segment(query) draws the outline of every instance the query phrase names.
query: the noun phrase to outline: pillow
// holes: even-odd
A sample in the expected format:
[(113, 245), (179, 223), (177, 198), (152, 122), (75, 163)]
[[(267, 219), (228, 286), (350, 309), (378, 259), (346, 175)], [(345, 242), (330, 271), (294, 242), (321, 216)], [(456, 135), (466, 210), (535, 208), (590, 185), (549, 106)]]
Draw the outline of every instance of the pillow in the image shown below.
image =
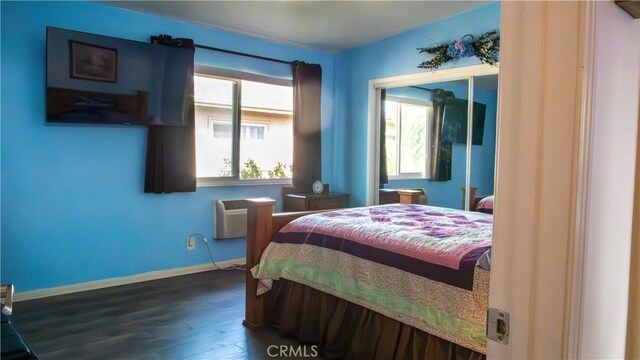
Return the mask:
[(489, 214), (493, 214), (493, 205), (494, 197), (493, 195), (482, 199), (478, 203), (475, 210), (481, 212)]

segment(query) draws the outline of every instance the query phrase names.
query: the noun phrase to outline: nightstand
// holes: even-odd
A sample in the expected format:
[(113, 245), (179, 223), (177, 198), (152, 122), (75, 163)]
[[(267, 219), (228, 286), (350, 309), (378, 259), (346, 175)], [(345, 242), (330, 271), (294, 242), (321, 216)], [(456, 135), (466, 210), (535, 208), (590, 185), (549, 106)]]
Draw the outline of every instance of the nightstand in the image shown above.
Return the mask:
[(292, 193), (283, 195), (284, 202), (283, 205), (283, 211), (287, 212), (308, 211), (317, 210), (336, 209), (348, 207), (348, 202), (350, 194), (344, 193), (333, 193), (318, 194), (310, 194)]
[(419, 203), (420, 196), (425, 194), (424, 189), (379, 189), (379, 205), (398, 203), (404, 203), (408, 204)]

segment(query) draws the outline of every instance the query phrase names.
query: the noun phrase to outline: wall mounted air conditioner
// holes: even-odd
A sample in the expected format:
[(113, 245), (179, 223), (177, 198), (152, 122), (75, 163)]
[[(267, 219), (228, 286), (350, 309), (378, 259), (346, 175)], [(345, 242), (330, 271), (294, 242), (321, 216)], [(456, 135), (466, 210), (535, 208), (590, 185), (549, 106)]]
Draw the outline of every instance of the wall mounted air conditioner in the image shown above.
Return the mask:
[(246, 236), (247, 220), (247, 201), (244, 199), (229, 199), (225, 200), (213, 200), (213, 233), (216, 240)]

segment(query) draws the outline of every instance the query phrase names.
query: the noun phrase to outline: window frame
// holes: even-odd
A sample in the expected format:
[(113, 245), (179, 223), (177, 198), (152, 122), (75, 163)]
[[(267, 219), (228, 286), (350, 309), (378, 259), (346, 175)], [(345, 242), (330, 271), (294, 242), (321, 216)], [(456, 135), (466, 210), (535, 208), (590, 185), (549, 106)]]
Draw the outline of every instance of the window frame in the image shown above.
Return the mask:
[[(397, 111), (397, 117), (398, 121), (396, 137), (396, 155), (397, 159), (396, 164), (397, 175), (388, 175), (388, 180), (408, 180), (417, 179), (419, 180), (432, 178), (429, 173), (431, 155), (430, 150), (432, 143), (433, 136), (432, 132), (433, 126), (433, 103), (429, 101), (420, 100), (395, 96), (387, 96), (385, 100), (395, 102), (398, 104)], [(401, 160), (402, 162), (401, 151), (402, 138), (401, 131), (402, 125), (401, 106), (402, 104), (427, 107), (431, 113), (431, 116), (427, 116), (427, 125), (426, 123), (428, 137), (427, 138), (425, 152), (425, 173), (415, 172), (401, 172)]]
[[(242, 93), (242, 81), (249, 81), (281, 86), (288, 86), (293, 87), (293, 80), (274, 77), (228, 69), (197, 65), (194, 67), (194, 76), (207, 77), (230, 81), (234, 81), (234, 92), (233, 96), (234, 102), (232, 105), (233, 112), (232, 139), (232, 172), (234, 175), (227, 177), (200, 177), (196, 176), (196, 187), (221, 186), (239, 186), (262, 185), (292, 185), (292, 178), (276, 179), (240, 179), (240, 147), (242, 119), (241, 117), (242, 109), (241, 97)], [(250, 121), (249, 124), (261, 125)], [(268, 129), (268, 123), (263, 125)], [(212, 125), (214, 120), (210, 120)]]
[[(269, 124), (260, 122), (246, 122), (245, 124), (241, 123), (240, 126), (241, 130), (240, 137), (242, 139), (242, 126), (249, 128), (249, 127), (263, 129), (262, 135), (264, 136), (269, 130)], [(224, 121), (212, 118), (208, 118), (208, 124), (211, 124), (212, 127), (213, 137), (216, 138), (216, 131), (214, 126), (217, 124), (226, 124), (226, 122)], [(250, 140), (264, 140), (262, 139), (247, 139)]]

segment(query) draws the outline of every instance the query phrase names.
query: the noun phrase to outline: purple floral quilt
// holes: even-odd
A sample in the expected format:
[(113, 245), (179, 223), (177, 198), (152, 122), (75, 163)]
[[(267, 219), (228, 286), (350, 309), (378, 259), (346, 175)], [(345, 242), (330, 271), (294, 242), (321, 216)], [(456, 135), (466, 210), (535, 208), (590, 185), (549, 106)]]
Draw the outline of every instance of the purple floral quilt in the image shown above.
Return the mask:
[(413, 204), (394, 204), (390, 205), (347, 209), (310, 215), (295, 220), (284, 227), (274, 238), (273, 243), (309, 245), (329, 249), (401, 270), (436, 281), (472, 291), (474, 282), (474, 272), (478, 259), (491, 247), (492, 233), (492, 215), (475, 212), (470, 212)]

